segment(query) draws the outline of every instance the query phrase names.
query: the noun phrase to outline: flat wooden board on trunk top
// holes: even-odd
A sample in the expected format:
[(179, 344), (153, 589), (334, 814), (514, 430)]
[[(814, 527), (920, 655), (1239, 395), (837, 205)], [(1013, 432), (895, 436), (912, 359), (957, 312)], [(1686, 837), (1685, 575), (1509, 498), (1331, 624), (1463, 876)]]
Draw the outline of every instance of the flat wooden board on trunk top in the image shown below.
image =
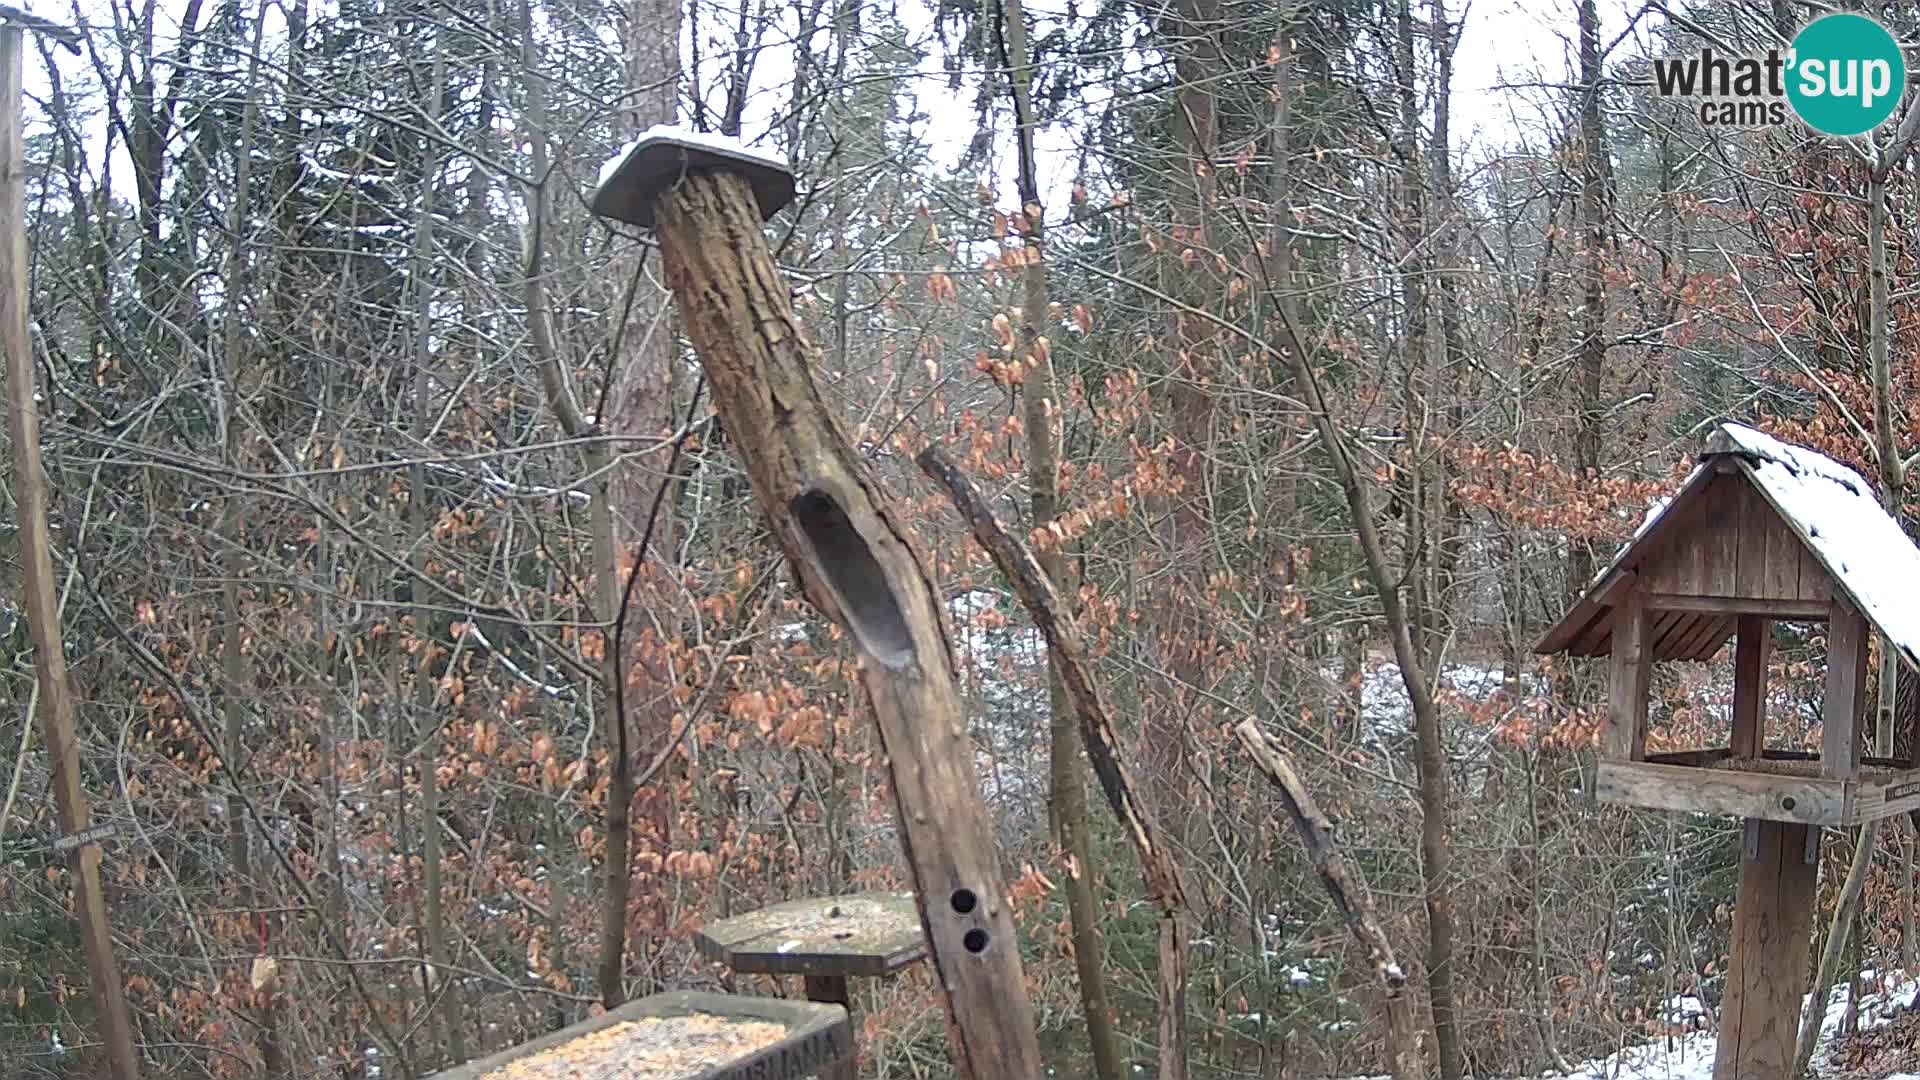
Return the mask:
[(708, 924), (694, 938), (700, 952), (740, 973), (863, 976), (885, 976), (923, 959), (927, 951), (923, 927), (911, 892), (869, 892), (836, 897), (794, 900)]

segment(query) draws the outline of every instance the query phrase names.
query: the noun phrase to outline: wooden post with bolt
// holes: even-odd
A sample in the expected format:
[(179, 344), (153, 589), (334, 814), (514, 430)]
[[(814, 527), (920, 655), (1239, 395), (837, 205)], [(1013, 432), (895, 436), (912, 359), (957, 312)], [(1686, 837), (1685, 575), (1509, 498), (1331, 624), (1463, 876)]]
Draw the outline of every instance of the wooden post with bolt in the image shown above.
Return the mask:
[(72, 53), (80, 51), (73, 33), (33, 17), (0, 7), (0, 91), (6, 99), (0, 111), (0, 242), (4, 242), (4, 285), (0, 289), (0, 336), (6, 355), (8, 428), (11, 436), (25, 605), (34, 649), (39, 718), (52, 772), (58, 825), (64, 838), (79, 838), (79, 842), (61, 845), (76, 894), (75, 910), (85, 951), (99, 1034), (113, 1080), (137, 1080), (141, 1072), (112, 939), (100, 870), (102, 856), (98, 831), (91, 828), (89, 803), (81, 786), (80, 757), (51, 557), (46, 483), (40, 449), (32, 348), (28, 324), (29, 268), (26, 239), (23, 98), (24, 25), (55, 38)]
[(644, 135), (601, 182), (592, 202), (596, 213), (653, 229), (684, 326), (701, 357), (718, 414), (748, 471), (757, 500), (809, 600), (850, 631), (889, 765), (902, 839), (928, 948), (944, 995), (956, 1076), (998, 1080), (1037, 1080), (1041, 1072), (1037, 1041), (1007, 894), (962, 711), (945, 604), (910, 528), (824, 401), (811, 375), (819, 353), (794, 312), (789, 287), (773, 260), (761, 224), (794, 196), (793, 178), (785, 163), (722, 139), (657, 128)]

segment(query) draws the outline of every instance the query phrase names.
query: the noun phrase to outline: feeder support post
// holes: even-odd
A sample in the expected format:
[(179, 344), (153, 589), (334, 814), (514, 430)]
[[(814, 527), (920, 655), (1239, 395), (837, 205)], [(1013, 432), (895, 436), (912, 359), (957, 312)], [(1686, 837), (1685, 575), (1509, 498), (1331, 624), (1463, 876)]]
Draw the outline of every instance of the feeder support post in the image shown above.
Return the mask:
[(761, 223), (793, 195), (785, 163), (706, 137), (656, 129), (644, 135), (594, 193), (595, 212), (653, 228), (684, 329), (698, 351), (723, 428), (749, 473), (757, 501), (809, 601), (849, 630), (889, 765), (903, 845), (928, 948), (944, 993), (956, 1075), (990, 1080), (1036, 1080), (1042, 1075), (1032, 1012), (990, 819), (980, 795), (973, 745), (961, 706), (944, 600), (906, 522), (819, 392), (811, 374), (819, 354), (795, 313), (788, 284), (773, 260)]

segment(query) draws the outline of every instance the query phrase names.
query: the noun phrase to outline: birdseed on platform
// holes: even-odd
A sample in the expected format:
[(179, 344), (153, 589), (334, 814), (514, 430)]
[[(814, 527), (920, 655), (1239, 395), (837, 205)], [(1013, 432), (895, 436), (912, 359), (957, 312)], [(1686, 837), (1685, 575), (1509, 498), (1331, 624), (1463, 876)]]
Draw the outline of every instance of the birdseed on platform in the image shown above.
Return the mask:
[(787, 1036), (788, 1025), (762, 1021), (737, 1021), (718, 1016), (698, 1013), (680, 1016), (654, 1017), (616, 1023), (486, 1073), (480, 1080), (689, 1080), (711, 1069), (773, 1046)]

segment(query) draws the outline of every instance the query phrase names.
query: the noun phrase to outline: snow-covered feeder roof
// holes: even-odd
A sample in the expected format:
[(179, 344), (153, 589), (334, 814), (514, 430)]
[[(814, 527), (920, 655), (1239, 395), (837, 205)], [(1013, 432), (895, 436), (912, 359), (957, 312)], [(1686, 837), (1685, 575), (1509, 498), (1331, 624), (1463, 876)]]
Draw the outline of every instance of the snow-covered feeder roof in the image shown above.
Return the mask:
[(1655, 509), (1576, 604), (1537, 644), (1536, 652), (1591, 656), (1610, 655), (1615, 605), (1633, 588), (1642, 589), (1650, 612), (1650, 631), (1655, 659), (1710, 659), (1734, 632), (1740, 613), (1806, 621), (1825, 620), (1836, 602), (1853, 606), (1908, 666), (1920, 672), (1920, 603), (1912, 591), (1920, 586), (1920, 551), (1876, 499), (1873, 487), (1855, 471), (1807, 448), (1784, 443), (1747, 426), (1720, 424), (1680, 492)]
[(734, 137), (698, 132), (669, 125), (656, 125), (622, 148), (602, 165), (590, 205), (595, 214), (645, 227), (653, 226), (655, 199), (690, 172), (725, 171), (739, 174), (749, 182), (763, 218), (769, 218), (795, 198), (795, 185), (789, 162), (783, 154), (753, 148)]

